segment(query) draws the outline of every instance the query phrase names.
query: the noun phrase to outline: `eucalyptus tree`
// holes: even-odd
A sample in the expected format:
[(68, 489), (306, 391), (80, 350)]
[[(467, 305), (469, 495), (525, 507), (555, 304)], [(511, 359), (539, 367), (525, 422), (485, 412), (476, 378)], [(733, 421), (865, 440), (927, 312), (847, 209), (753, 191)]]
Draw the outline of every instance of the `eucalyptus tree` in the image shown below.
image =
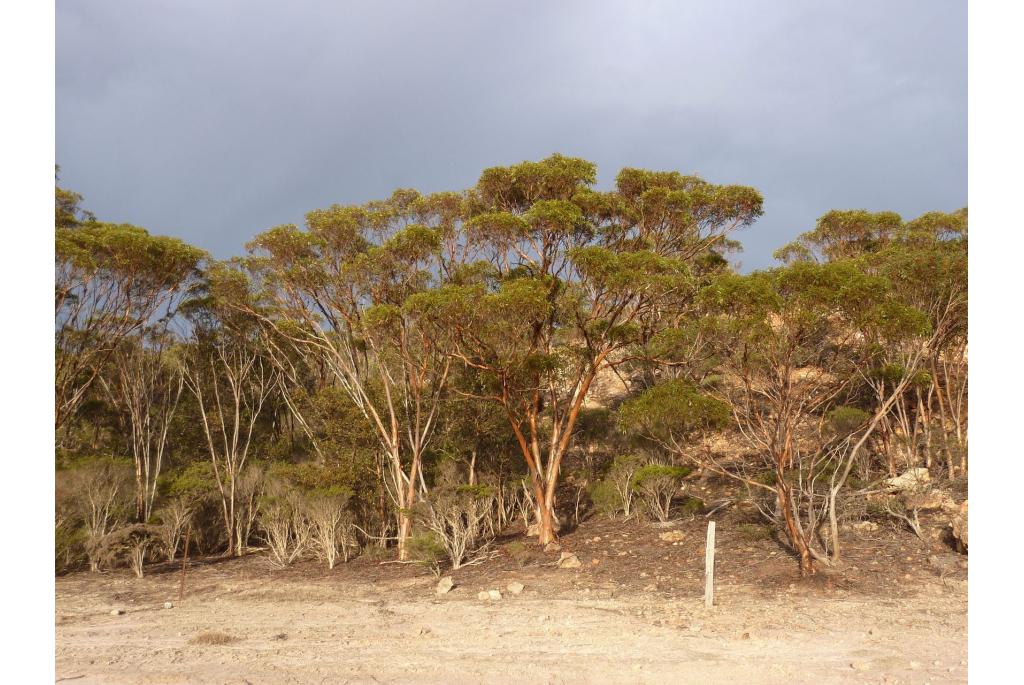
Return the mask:
[(167, 312), (167, 308), (195, 276), (206, 253), (175, 238), (151, 235), (144, 229), (129, 225), (97, 222), (77, 211), (78, 198), (58, 188), (56, 203), (55, 256), (55, 426), (58, 431), (79, 407), (101, 371), (121, 342)]
[[(861, 264), (850, 259), (819, 264), (807, 261), (746, 276), (727, 274), (703, 291), (702, 296), (716, 313), (705, 326), (717, 339), (723, 379), (713, 391), (730, 404), (736, 426), (755, 452), (753, 463), (723, 464), (710, 453), (706, 456), (710, 469), (772, 494), (785, 532), (800, 561), (801, 574), (814, 574), (813, 558), (828, 559), (813, 543), (835, 501), (836, 487), (841, 487), (857, 452), (909, 380), (905, 379), (889, 393), (865, 431), (859, 422), (848, 429), (848, 435), (859, 429), (849, 451), (824, 450), (822, 445), (804, 438), (828, 413), (838, 407), (864, 367), (864, 355), (905, 337), (926, 335), (929, 327), (925, 314), (895, 299), (888, 279), (866, 273)], [(915, 368), (921, 357), (920, 347), (909, 368)], [(825, 485), (838, 470), (842, 475)]]
[(334, 206), (306, 214), (306, 231), (289, 224), (268, 230), (250, 243), (249, 267), (258, 278), (270, 310), (260, 317), (282, 343), (270, 347), (279, 360), (293, 351), (310, 365), (324, 369), (370, 423), (387, 467), (386, 488), (395, 508), (400, 559), (408, 558), (407, 542), (412, 530), (412, 508), (426, 484), (422, 470), (423, 457), (435, 429), (451, 362), (413, 312), (403, 306), (409, 297), (436, 285), (446, 271), (442, 256), (462, 200), (450, 194), (423, 196), (411, 190), (397, 190), (390, 199), (359, 206)]
[(165, 326), (154, 326), (143, 330), (140, 334), (127, 337), (117, 346), (105, 371), (99, 378), (100, 382), (111, 402), (120, 412), (126, 425), (130, 449), (135, 465), (135, 519), (144, 522), (150, 518), (157, 492), (157, 482), (161, 472), (168, 443), (169, 432), (184, 388), (184, 378), (181, 367), (172, 356), (177, 339)]
[(894, 438), (901, 446), (887, 445), (888, 469), (895, 476), (897, 451), (901, 453), (907, 466), (917, 463), (922, 431), (924, 435), (924, 464), (930, 467), (934, 440), (930, 439), (935, 403), (939, 407), (940, 443), (949, 477), (955, 475), (954, 452), (959, 452), (961, 470), (966, 469), (967, 209), (951, 213), (929, 212), (906, 223), (893, 212), (872, 213), (862, 210), (832, 211), (822, 216), (814, 228), (777, 252), (778, 257), (788, 262), (811, 261), (822, 263), (843, 258), (856, 259), (865, 272), (886, 277), (891, 285), (893, 298), (924, 313), (931, 322), (924, 338), (912, 331), (903, 338), (889, 340), (875, 348), (867, 359), (873, 365), (864, 376), (879, 405), (883, 404), (896, 383), (906, 389), (896, 396), (890, 411), (883, 419), (883, 435), (888, 444)]
[(254, 488), (259, 486), (251, 476), (251, 455), (263, 411), (278, 385), (276, 369), (266, 358), (259, 334), (257, 321), (247, 313), (253, 298), (252, 288), (246, 272), (233, 263), (213, 263), (208, 267), (203, 281), (193, 291), (193, 296), (183, 307), (191, 323), (192, 337), (180, 360), (184, 383), (194, 397), (220, 500), (228, 554), (240, 555), (245, 552), (256, 499)]
[(710, 251), (722, 247), (729, 231), (749, 224), (761, 213), (762, 197), (751, 187), (714, 185), (694, 176), (623, 168), (612, 192), (595, 191), (596, 166), (586, 160), (555, 155), (542, 161), (486, 169), (468, 195), (461, 239), (466, 263), (461, 280), (411, 298), (407, 308), (427, 315), (455, 358), (488, 380), (475, 396), (496, 401), (504, 411), (530, 475), (540, 544), (551, 542), (556, 534), (555, 500), (561, 465), (588, 393), (597, 373), (628, 361), (631, 347), (657, 327), (661, 304), (692, 289), (694, 264)]

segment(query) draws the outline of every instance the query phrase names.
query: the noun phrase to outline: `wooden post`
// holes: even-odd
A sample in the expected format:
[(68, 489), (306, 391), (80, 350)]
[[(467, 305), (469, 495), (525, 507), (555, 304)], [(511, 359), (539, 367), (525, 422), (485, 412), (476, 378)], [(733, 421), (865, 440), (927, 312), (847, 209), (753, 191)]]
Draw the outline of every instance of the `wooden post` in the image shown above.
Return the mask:
[(710, 521), (708, 525), (706, 545), (705, 568), (705, 608), (713, 608), (714, 582), (715, 534), (715, 521)]

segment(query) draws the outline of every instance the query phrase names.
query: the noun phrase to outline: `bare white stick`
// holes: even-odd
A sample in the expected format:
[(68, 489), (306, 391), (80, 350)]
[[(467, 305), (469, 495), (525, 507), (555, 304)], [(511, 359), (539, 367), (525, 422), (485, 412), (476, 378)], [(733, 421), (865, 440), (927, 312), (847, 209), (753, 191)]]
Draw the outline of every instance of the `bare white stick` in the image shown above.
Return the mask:
[(705, 604), (706, 608), (712, 608), (714, 601), (714, 569), (715, 547), (715, 521), (710, 521), (708, 525), (706, 545), (705, 568)]

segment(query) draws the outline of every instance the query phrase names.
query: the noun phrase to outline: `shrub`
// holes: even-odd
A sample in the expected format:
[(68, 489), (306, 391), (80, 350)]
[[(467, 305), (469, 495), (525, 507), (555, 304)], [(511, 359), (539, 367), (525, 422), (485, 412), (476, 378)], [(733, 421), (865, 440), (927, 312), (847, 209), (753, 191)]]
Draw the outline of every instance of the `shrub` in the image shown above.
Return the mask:
[(693, 518), (705, 509), (705, 503), (702, 499), (694, 497), (686, 497), (681, 505), (678, 506), (677, 511), (681, 514)]
[(435, 488), (419, 509), (419, 520), (432, 532), (443, 549), (454, 570), (464, 565), (471, 554), (486, 544), (486, 531), (495, 529), (493, 525), (495, 496), (493, 487), (480, 485), (458, 485)]
[(646, 512), (654, 517), (659, 521), (664, 522), (669, 519), (672, 499), (679, 488), (682, 479), (691, 472), (686, 467), (657, 464), (649, 464), (642, 467), (635, 472), (631, 480), (632, 490), (641, 501)]
[[(223, 513), (212, 464), (208, 460), (192, 462), (181, 471), (165, 474), (163, 486), (164, 495), (167, 500), (180, 499), (189, 502), (192, 506), (190, 521), (192, 529), (189, 545), (197, 552), (208, 552), (227, 542), (224, 537)], [(161, 514), (161, 521), (165, 520)]]
[(349, 558), (349, 549), (355, 545), (354, 527), (351, 514), (346, 509), (353, 493), (346, 488), (337, 487), (313, 492), (305, 496), (302, 503), (303, 513), (310, 531), (309, 542), (318, 559), (325, 562), (329, 569), (333, 569), (340, 551), (345, 563)]
[(58, 513), (58, 518), (73, 518), (79, 520), (84, 530), (84, 549), (87, 553), (91, 571), (98, 570), (100, 562), (90, 550), (96, 550), (101, 540), (128, 520), (132, 505), (133, 468), (129, 462), (111, 457), (100, 456), (80, 459), (57, 474), (57, 494), (58, 506), (64, 510)]
[(86, 546), (87, 536), (85, 528), (80, 522), (72, 518), (57, 516), (55, 524), (55, 569), (57, 573), (62, 573), (78, 567), (86, 558)]
[(303, 554), (309, 542), (311, 531), (304, 515), (302, 498), (296, 488), (282, 479), (274, 479), (269, 482), (264, 495), (258, 501), (258, 522), (262, 535), (262, 539), (270, 551), (272, 562), (281, 567), (288, 566)]
[(424, 565), (436, 576), (440, 576), (441, 563), (445, 560), (447, 551), (444, 545), (432, 531), (427, 531), (412, 535), (408, 541), (409, 557), (412, 561)]
[(97, 566), (112, 568), (126, 562), (138, 578), (142, 578), (144, 574), (143, 567), (147, 556), (150, 550), (160, 546), (160, 531), (158, 527), (144, 524), (134, 524), (116, 530), (89, 545), (90, 559), (95, 560)]
[(590, 484), (588, 488), (588, 493), (595, 510), (601, 515), (608, 517), (613, 517), (622, 511), (623, 507), (623, 499), (613, 483), (608, 479), (601, 479)]
[(773, 534), (774, 529), (771, 525), (748, 523), (740, 523), (736, 529), (740, 536), (744, 539), (752, 542), (770, 539)]
[(635, 494), (633, 486), (633, 478), (637, 471), (642, 468), (645, 462), (643, 457), (636, 455), (621, 455), (616, 457), (607, 471), (603, 479), (595, 481), (588, 489), (591, 500), (599, 513), (608, 516), (613, 516), (621, 512), (626, 519), (635, 514), (634, 506)]
[(516, 564), (519, 568), (523, 568), (532, 555), (525, 544), (519, 541), (515, 541), (506, 546), (506, 550), (510, 557)]
[(848, 435), (866, 423), (872, 417), (868, 413), (855, 407), (845, 406), (838, 406), (831, 410), (826, 417), (827, 426), (834, 435)]
[(180, 495), (170, 499), (167, 504), (157, 510), (156, 514), (160, 521), (159, 527), (162, 546), (168, 562), (173, 561), (186, 529), (190, 524), (196, 508), (196, 503), (189, 497)]

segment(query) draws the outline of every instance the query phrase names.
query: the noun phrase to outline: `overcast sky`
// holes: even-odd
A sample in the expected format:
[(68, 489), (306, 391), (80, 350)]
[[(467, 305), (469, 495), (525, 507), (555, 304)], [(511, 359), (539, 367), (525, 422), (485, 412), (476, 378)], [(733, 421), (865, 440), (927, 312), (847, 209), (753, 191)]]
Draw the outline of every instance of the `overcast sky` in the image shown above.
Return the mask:
[(765, 217), (741, 234), (744, 270), (772, 264), (771, 253), (832, 208), (892, 209), (908, 218), (929, 210), (954, 210), (967, 200), (967, 2), (948, 0), (581, 2), (383, 2), (214, 0), (57, 0), (56, 143), (62, 185), (86, 195), (86, 206), (104, 220), (132, 223), (185, 239), (222, 257), (238, 254), (255, 233), (281, 223), (299, 223), (309, 209), (386, 197), (397, 186), (428, 192), (469, 187), (483, 168), (561, 152), (597, 162), (601, 187), (609, 187), (621, 166), (696, 172), (712, 182), (754, 185), (765, 195)]

